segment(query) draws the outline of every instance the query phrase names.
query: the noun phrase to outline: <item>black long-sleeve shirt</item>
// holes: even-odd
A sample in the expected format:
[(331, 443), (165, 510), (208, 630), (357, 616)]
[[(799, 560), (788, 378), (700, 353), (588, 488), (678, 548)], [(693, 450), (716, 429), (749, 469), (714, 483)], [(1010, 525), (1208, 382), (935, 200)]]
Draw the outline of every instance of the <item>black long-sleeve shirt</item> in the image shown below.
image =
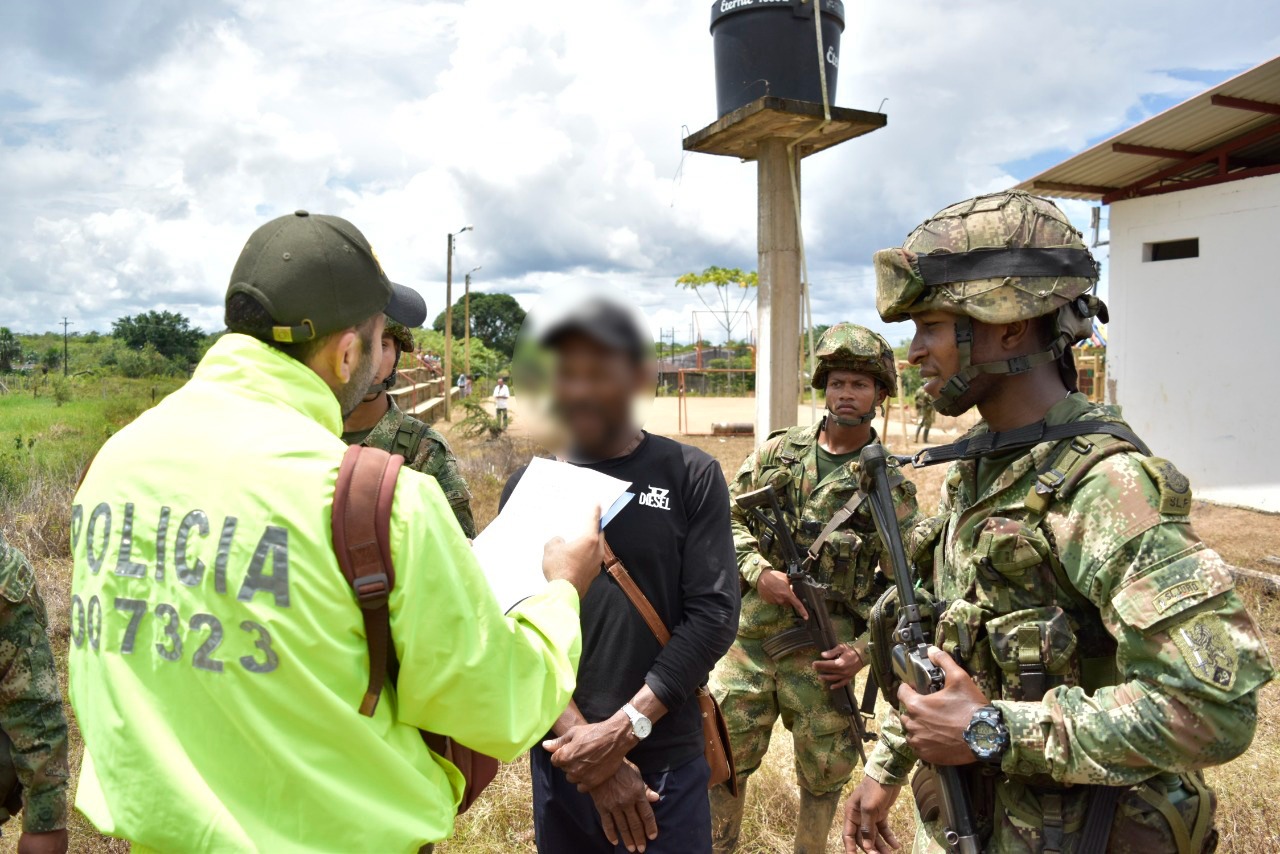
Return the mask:
[[(733, 642), (738, 620), (740, 593), (729, 512), (727, 484), (717, 462), (703, 451), (648, 433), (631, 455), (584, 466), (631, 483), (636, 496), (605, 529), (609, 544), (673, 635), (669, 644), (663, 649), (618, 584), (604, 572), (596, 579), (582, 603), (583, 646), (574, 700), (589, 723), (612, 717), (646, 683), (669, 711), (628, 757), (647, 774), (679, 767), (703, 752), (702, 725), (695, 693)], [(523, 468), (509, 479), (501, 499), (504, 505), (523, 472)]]

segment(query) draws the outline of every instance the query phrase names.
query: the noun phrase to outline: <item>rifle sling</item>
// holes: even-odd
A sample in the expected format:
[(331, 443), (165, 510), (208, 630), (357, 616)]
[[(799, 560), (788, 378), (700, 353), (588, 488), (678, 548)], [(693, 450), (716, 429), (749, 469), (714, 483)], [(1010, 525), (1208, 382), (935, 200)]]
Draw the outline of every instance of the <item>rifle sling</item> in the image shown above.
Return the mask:
[(1090, 420), (1050, 426), (1043, 421), (1006, 431), (982, 433), (951, 444), (922, 450), (912, 458), (913, 467), (918, 468), (961, 460), (971, 460), (1085, 435), (1111, 435), (1129, 442), (1144, 455), (1150, 456), (1151, 452), (1147, 445), (1124, 424), (1108, 421)]
[[(830, 536), (834, 533), (854, 515), (867, 497), (862, 491), (858, 490), (840, 509), (835, 512), (829, 521), (808, 549), (808, 557), (814, 564), (818, 561), (821, 549)], [(906, 479), (900, 473), (890, 473), (890, 485), (891, 489), (896, 487)]]
[(1125, 786), (1094, 786), (1089, 799), (1085, 820), (1080, 839), (1079, 851), (1104, 851), (1107, 847), (1119, 799), (1129, 787)]

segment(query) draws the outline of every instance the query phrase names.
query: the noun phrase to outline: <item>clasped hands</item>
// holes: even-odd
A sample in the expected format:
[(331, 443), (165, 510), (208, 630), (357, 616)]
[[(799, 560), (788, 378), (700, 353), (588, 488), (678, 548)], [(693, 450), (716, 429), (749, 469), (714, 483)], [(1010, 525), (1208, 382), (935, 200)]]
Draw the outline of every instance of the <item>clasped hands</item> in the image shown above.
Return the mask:
[(600, 816), (604, 832), (612, 845), (622, 844), (630, 851), (644, 852), (647, 842), (658, 837), (657, 823), (651, 805), (661, 797), (646, 785), (638, 768), (626, 759), (626, 755), (638, 742), (624, 713), (620, 712), (597, 724), (584, 723), (570, 727), (562, 736), (544, 741), (542, 747), (551, 753), (551, 762), (565, 772), (567, 779), (581, 791), (590, 795)]

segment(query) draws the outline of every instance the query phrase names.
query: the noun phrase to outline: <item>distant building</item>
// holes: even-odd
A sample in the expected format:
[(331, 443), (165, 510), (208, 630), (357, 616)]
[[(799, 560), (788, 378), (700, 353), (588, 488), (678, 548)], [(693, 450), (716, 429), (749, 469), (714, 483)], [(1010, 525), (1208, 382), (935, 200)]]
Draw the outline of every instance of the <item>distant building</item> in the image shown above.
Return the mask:
[(1198, 497), (1280, 512), (1280, 456), (1268, 448), (1280, 417), (1276, 373), (1280, 360), (1280, 336), (1275, 327), (1280, 301), (1280, 268), (1269, 256), (1280, 242), (1280, 60), (1279, 56), (1123, 132), (1018, 186), (1043, 195), (1099, 201), (1110, 206), (1109, 328), (1107, 362), (1107, 399), (1121, 405), (1125, 416), (1159, 455), (1171, 458), (1192, 480)]

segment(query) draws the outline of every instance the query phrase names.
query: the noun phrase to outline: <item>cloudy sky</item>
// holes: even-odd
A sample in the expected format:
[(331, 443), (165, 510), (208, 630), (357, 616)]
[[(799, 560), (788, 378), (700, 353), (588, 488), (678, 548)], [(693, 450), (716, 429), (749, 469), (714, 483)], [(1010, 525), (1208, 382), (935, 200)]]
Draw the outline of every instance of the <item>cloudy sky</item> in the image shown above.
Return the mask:
[[(0, 323), (25, 331), (51, 330), (65, 314), (81, 329), (108, 329), (113, 318), (153, 307), (183, 311), (208, 330), (220, 328), (222, 294), (236, 254), (257, 223), (298, 208), (344, 215), (366, 231), (391, 276), (422, 289), (434, 314), (444, 306), (445, 234), (471, 223), (476, 229), (458, 239), (458, 272), (481, 266), (476, 288), (514, 293), (528, 307), (558, 284), (612, 283), (641, 300), (655, 323), (687, 338), (692, 298), (672, 287), (676, 275), (712, 264), (755, 267), (755, 170), (732, 159), (682, 154), (681, 137), (716, 118), (708, 0), (448, 0), (285, 3), (277, 0), (10, 0), (0, 6)], [(1280, 52), (1274, 0), (1091, 0), (1055, 4), (1010, 0), (848, 0), (837, 104), (887, 112), (889, 128), (804, 162), (805, 220), (816, 320), (877, 323), (868, 260), (941, 206), (972, 194), (1006, 187), (1114, 132)], [(1089, 224), (1086, 204), (1067, 206), (1080, 228)]]

